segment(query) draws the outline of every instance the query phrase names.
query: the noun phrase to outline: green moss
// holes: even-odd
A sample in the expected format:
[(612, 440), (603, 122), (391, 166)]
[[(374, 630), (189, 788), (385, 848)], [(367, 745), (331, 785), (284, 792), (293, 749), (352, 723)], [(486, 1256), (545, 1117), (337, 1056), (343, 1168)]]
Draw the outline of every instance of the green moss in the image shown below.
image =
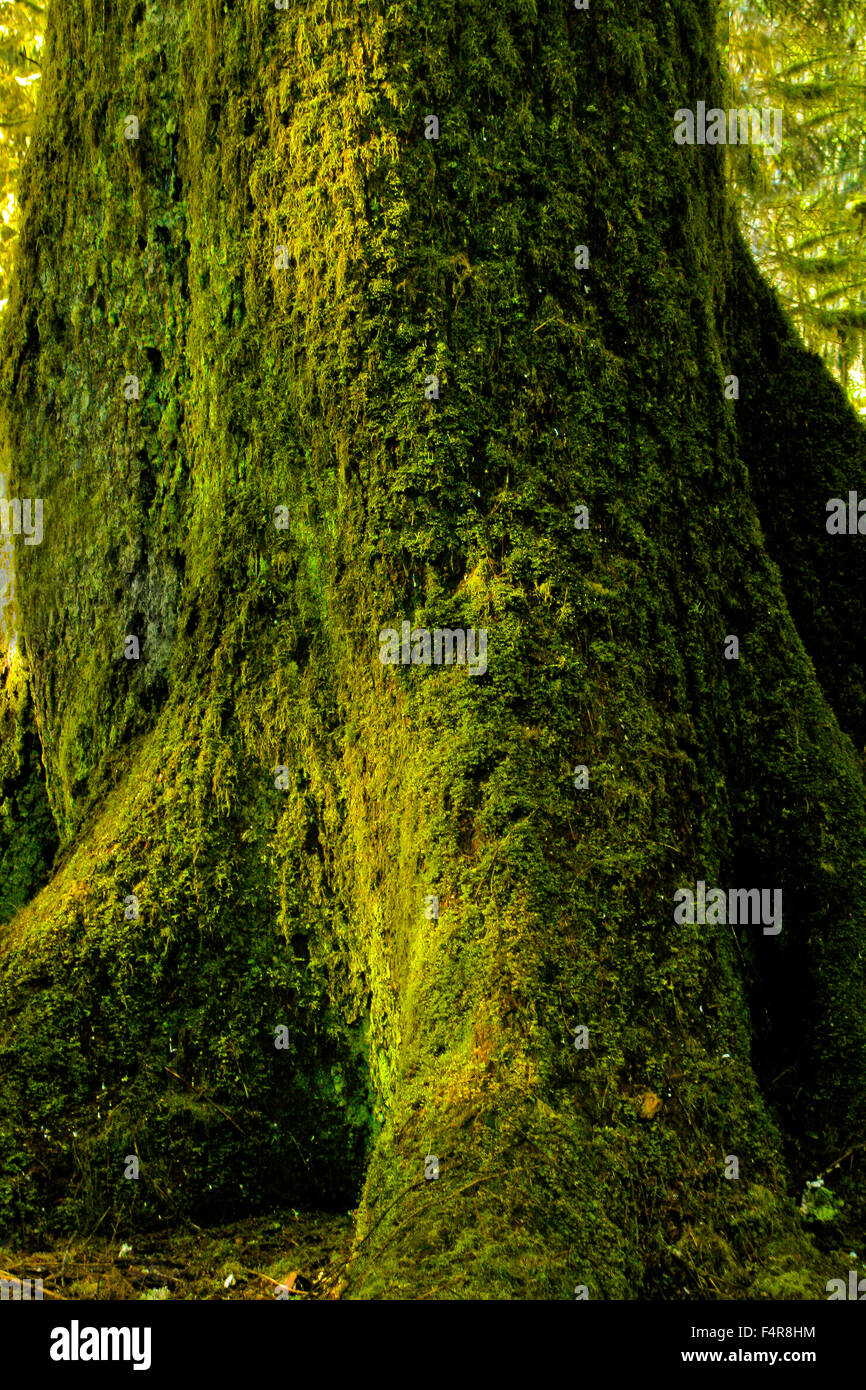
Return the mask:
[[(831, 613), (799, 631), (794, 583), (765, 540), (759, 442), (723, 402), (722, 381), (746, 323), (729, 323), (746, 280), (719, 163), (671, 145), (671, 114), (694, 89), (721, 90), (705, 9), (683, 2), (640, 21), (603, 2), (586, 14), (528, 1), (346, 6), (316, 0), (273, 13), (250, 1), (221, 14), (198, 4), (91, 35), (81, 4), (54, 13), (3, 365), (3, 422), (20, 494), (46, 496), (46, 543), (27, 559), (19, 591), (49, 793), (65, 846), (51, 881), (3, 933), (0, 1223), (76, 1227), (107, 1209), (145, 1223), (284, 1202), (344, 1205), (360, 1192), (355, 1253), (343, 1285), (350, 1296), (573, 1297), (746, 1297), (774, 1288), (821, 1290), (827, 1255), (802, 1228), (797, 1206), (804, 1166), (831, 1163), (862, 1133), (866, 1006), (853, 963), (866, 944), (862, 882), (866, 795), (849, 731), (857, 716), (855, 644), (847, 645), (843, 683), (815, 676)], [(781, 941), (673, 924), (673, 891), (697, 880), (783, 886), (786, 923)], [(381, 666), (377, 633), (407, 617), (418, 626), (486, 627), (489, 671)], [(856, 433), (841, 399), (827, 397), (822, 425)], [(78, 338), (71, 306), (88, 303), (94, 331)], [(119, 133), (132, 108), (143, 124), (136, 147)], [(285, 1022), (292, 1048), (281, 1067), (272, 1030)], [(140, 401), (122, 400), (125, 372), (141, 377)], [(126, 633), (142, 640), (140, 663), (122, 660)], [(721, 655), (729, 631), (742, 637), (739, 664)], [(590, 270), (573, 269), (575, 243), (591, 247)], [(127, 1153), (142, 1159), (138, 1183), (122, 1178)], [(443, 123), (438, 143), (423, 139), (429, 111)], [(590, 767), (589, 791), (574, 790), (575, 763)], [(575, 503), (589, 507), (590, 530), (573, 529)], [(428, 373), (440, 376), (439, 402), (423, 397)]]

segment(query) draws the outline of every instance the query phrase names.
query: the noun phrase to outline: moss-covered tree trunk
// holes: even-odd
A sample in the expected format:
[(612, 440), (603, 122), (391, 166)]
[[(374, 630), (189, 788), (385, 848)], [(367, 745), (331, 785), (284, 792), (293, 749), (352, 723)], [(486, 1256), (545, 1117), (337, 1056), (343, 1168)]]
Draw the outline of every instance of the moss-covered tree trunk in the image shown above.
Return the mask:
[[(52, 6), (38, 126), (22, 191), (25, 221), (4, 349), (4, 443), (15, 496), (44, 499), (44, 542), (17, 550), (20, 629), (60, 849), (49, 884), (2, 931), (1, 1224), (29, 1229), (206, 1216), (275, 1203), (358, 1204), (356, 1250), (343, 1284), (351, 1296), (518, 1297), (820, 1297), (838, 1262), (797, 1213), (804, 1182), (845, 1156), (826, 1184), (847, 1202), (836, 1242), (864, 1238), (856, 1197), (866, 1138), (866, 794), (863, 768), (866, 539), (826, 533), (826, 501), (866, 487), (865, 436), (817, 359), (802, 352), (740, 244), (726, 187), (723, 147), (674, 143), (674, 112), (723, 100), (711, 4), (549, 0), (300, 0), (123, 7), (71, 3)], [(782, 891), (782, 930), (674, 920), (675, 892), (698, 885)], [(486, 664), (384, 664), (381, 632), (484, 630)]]

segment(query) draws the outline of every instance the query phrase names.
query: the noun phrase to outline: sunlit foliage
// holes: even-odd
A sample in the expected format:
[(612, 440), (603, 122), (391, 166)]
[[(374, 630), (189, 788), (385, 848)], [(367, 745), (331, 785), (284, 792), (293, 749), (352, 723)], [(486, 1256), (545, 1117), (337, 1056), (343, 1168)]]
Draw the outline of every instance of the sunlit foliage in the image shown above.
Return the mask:
[(728, 14), (732, 105), (782, 109), (784, 137), (780, 154), (753, 146), (731, 150), (731, 167), (740, 210), (755, 257), (764, 275), (772, 282), (810, 348), (820, 353), (862, 414), (866, 412), (864, 361), (866, 341), (866, 12), (860, 4), (834, 3), (804, 4), (802, 0), (744, 0)]
[(11, 247), (17, 232), (15, 192), (20, 165), (29, 143), (30, 128), (36, 105), (44, 25), (46, 16), (45, 10), (30, 0), (0, 0), (0, 304), (6, 301), (11, 257)]

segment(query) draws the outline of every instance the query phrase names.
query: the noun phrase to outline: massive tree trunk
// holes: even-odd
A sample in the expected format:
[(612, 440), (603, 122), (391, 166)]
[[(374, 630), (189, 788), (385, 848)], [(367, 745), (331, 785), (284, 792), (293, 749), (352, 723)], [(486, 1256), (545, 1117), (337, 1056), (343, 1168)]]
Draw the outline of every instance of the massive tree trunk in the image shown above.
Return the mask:
[[(284, 11), (253, 0), (118, 7), (73, 1), (52, 7), (37, 129), (21, 195), (26, 216), (5, 344), (3, 433), (14, 497), (44, 499), (44, 542), (18, 549), (18, 628), (60, 848), (49, 882), (2, 930), (1, 1223), (33, 1231), (239, 1212), (271, 1203), (358, 1204), (356, 1249), (343, 1285), (350, 1296), (532, 1297), (820, 1297), (839, 1260), (800, 1221), (802, 1183), (830, 1167), (848, 1219), (836, 1240), (861, 1240), (866, 1038), (864, 539), (826, 534), (826, 501), (866, 487), (864, 433), (818, 360), (801, 349), (739, 241), (719, 146), (674, 144), (674, 111), (723, 100), (712, 4), (484, 0), (291, 0)], [(782, 929), (675, 921), (674, 894), (697, 885), (782, 890)], [(485, 629), (488, 666), (384, 664), (381, 631)]]

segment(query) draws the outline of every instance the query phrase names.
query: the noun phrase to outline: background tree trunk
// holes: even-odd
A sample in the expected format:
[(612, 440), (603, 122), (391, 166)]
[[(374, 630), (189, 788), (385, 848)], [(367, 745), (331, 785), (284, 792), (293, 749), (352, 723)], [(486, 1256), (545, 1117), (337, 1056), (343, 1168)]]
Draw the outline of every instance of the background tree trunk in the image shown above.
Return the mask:
[[(51, 804), (63, 844), (49, 884), (3, 931), (0, 1222), (75, 1227), (108, 1208), (125, 1223), (245, 1210), (273, 1202), (359, 1204), (356, 1251), (343, 1285), (352, 1296), (563, 1297), (820, 1297), (839, 1260), (804, 1232), (797, 1210), (803, 1182), (844, 1155), (845, 1242), (860, 1240), (866, 1068), (863, 541), (825, 534), (826, 500), (866, 486), (863, 432), (818, 360), (801, 350), (739, 243), (719, 148), (674, 145), (673, 112), (722, 97), (711, 5), (549, 0), (336, 3), (180, 5), (121, 14), (75, 1), (52, 10), (3, 372), (4, 438), (16, 496), (45, 498), (45, 542), (19, 552), (19, 615)], [(696, 884), (783, 889), (783, 932), (673, 923), (674, 891)], [(380, 664), (380, 630), (414, 626), (487, 629), (488, 671)], [(123, 1178), (129, 1153), (140, 1155), (140, 1181)]]

